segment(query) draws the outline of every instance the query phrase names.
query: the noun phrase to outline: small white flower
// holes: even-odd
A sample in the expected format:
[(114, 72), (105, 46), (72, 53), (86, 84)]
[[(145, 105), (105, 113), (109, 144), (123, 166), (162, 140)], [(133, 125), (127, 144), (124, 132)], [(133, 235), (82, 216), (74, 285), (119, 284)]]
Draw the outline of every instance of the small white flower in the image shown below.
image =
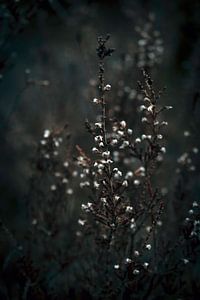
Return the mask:
[(149, 263), (145, 262), (143, 265), (144, 268), (147, 269), (149, 265)]
[(165, 106), (165, 109), (169, 110), (173, 108), (172, 106)]
[(133, 261), (129, 258), (126, 258), (125, 261), (125, 263), (129, 264), (130, 263)]
[(143, 133), (141, 137), (142, 139), (143, 140), (144, 140), (148, 137), (144, 134)]
[(73, 193), (73, 189), (69, 188), (66, 190), (66, 192), (68, 195), (72, 195)]
[(128, 171), (126, 174), (125, 178), (128, 179), (133, 177), (133, 172), (132, 171)]
[(193, 153), (197, 154), (199, 151), (199, 149), (195, 147), (191, 150), (193, 150)]
[(149, 244), (147, 244), (146, 247), (147, 250), (151, 250), (151, 245)]
[(68, 161), (65, 161), (63, 165), (65, 168), (69, 167), (69, 165)]
[(100, 142), (99, 145), (99, 147), (104, 147), (104, 143), (102, 142)]
[(126, 180), (124, 180), (122, 184), (122, 186), (128, 187), (128, 181)]
[(137, 275), (141, 272), (137, 269), (134, 269), (133, 272), (134, 275)]
[(103, 136), (99, 135), (98, 136), (94, 136), (96, 137), (94, 138), (96, 142), (104, 141), (103, 140)]
[(135, 141), (135, 143), (141, 143), (141, 139), (140, 138), (136, 138)]
[(107, 84), (104, 88), (105, 91), (110, 91), (111, 89), (111, 85), (109, 84)]
[(153, 111), (154, 105), (150, 105), (147, 109), (148, 111), (152, 113)]
[(37, 225), (38, 222), (37, 219), (33, 219), (32, 221), (32, 225)]
[(86, 222), (86, 220), (79, 219), (78, 222), (79, 225), (84, 226)]
[(114, 269), (116, 269), (116, 270), (120, 268), (119, 264), (115, 264), (117, 265), (114, 265)]
[(110, 156), (110, 151), (105, 151), (102, 153), (102, 157), (107, 158)]
[(95, 147), (93, 147), (92, 150), (93, 153), (99, 153), (99, 150)]
[(117, 139), (113, 139), (112, 141), (111, 139), (111, 145), (113, 145), (113, 146), (117, 144), (118, 142), (118, 140)]
[(163, 137), (160, 133), (159, 135), (158, 133), (157, 138), (161, 140)]
[(126, 122), (124, 120), (120, 122), (120, 125), (123, 129), (126, 128)]
[(94, 98), (93, 101), (93, 103), (98, 104), (99, 102), (100, 101), (96, 98)]
[(136, 186), (140, 185), (140, 181), (136, 179), (135, 181), (134, 179), (134, 185)]
[(141, 112), (148, 109), (147, 108), (145, 105), (141, 105), (139, 109), (140, 111)]
[(140, 254), (139, 251), (135, 250), (134, 253), (134, 254), (137, 258)]
[(166, 153), (166, 148), (165, 147), (161, 147), (160, 151), (163, 153)]
[(100, 184), (96, 181), (94, 181), (94, 186), (97, 190), (99, 188)]
[(51, 187), (50, 187), (52, 191), (55, 191), (57, 189), (56, 185), (51, 185)]
[(44, 140), (42, 140), (40, 141), (41, 145), (46, 145), (48, 143)]
[(190, 132), (188, 131), (184, 131), (184, 136), (186, 137), (190, 136)]
[(49, 131), (51, 130), (46, 129), (44, 132), (44, 136), (43, 134), (44, 138), (48, 138), (49, 137), (51, 132)]
[(124, 131), (118, 130), (117, 132), (119, 135), (120, 136), (124, 136)]
[(133, 130), (129, 128), (127, 131), (128, 135), (132, 135), (133, 131)]
[(148, 122), (148, 119), (145, 117), (143, 117), (141, 121), (143, 122), (141, 123)]
[(162, 121), (161, 125), (163, 125), (167, 126), (168, 124), (168, 122), (164, 121)]
[(95, 122), (95, 127), (100, 128), (102, 128), (103, 124), (99, 122), (97, 122), (96, 124)]
[(183, 259), (184, 264), (188, 264), (189, 262), (189, 260), (187, 259)]
[(129, 213), (133, 211), (133, 207), (131, 206), (127, 206), (126, 208), (126, 212), (128, 212)]
[(194, 207), (198, 207), (198, 204), (195, 200), (192, 205)]

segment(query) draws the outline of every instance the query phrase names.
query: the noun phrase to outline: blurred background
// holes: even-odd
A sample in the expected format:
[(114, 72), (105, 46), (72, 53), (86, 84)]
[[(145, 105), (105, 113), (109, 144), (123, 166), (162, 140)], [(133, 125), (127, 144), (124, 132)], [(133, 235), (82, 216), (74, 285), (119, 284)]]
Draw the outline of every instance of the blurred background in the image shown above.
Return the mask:
[[(91, 108), (90, 101), (95, 94), (94, 87), (98, 69), (96, 54), (96, 38), (100, 35), (111, 34), (110, 45), (117, 49), (106, 66), (106, 80), (114, 86), (122, 79), (126, 69), (134, 76), (128, 76), (128, 85), (133, 90), (137, 90), (137, 80), (140, 76), (140, 68), (144, 65), (134, 62), (140, 47), (138, 28), (153, 20), (153, 30), (160, 32), (162, 46), (160, 50), (161, 58), (153, 69), (152, 75), (157, 87), (168, 87), (162, 101), (174, 107), (173, 111), (167, 116), (170, 125), (168, 132), (168, 173), (184, 149), (184, 131), (188, 131), (193, 119), (193, 112), (194, 106), (197, 119), (200, 115), (198, 111), (200, 64), (199, 58), (200, 40), (200, 2), (196, 0), (191, 1), (185, 0), (166, 1), (150, 0), (87, 0), (28, 0), (5, 0), (0, 2), (0, 135), (1, 142), (0, 152), (0, 180), (1, 200), (0, 204), (1, 218), (15, 231), (19, 222), (25, 213), (25, 196), (28, 191), (28, 184), (31, 174), (31, 168), (30, 163), (37, 145), (45, 129), (59, 128), (68, 123), (72, 137), (72, 144), (78, 143), (86, 147), (88, 142), (83, 125), (86, 118), (90, 118), (93, 113)], [(129, 104), (134, 106), (134, 100)]]

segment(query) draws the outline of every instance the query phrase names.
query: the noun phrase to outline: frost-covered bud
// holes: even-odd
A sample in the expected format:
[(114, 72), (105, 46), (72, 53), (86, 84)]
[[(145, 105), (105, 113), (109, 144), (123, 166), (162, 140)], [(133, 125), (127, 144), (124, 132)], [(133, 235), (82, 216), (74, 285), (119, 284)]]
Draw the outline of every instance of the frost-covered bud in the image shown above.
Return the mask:
[(49, 131), (51, 130), (46, 129), (44, 132), (44, 136), (43, 134), (44, 138), (48, 138), (49, 137), (51, 132)]
[(133, 211), (133, 207), (131, 206), (127, 206), (126, 208), (126, 212), (128, 212), (129, 213)]
[(128, 135), (132, 135), (133, 131), (133, 130), (129, 128), (127, 131)]
[(114, 197), (115, 202), (116, 200), (117, 202), (120, 198), (120, 196), (116, 195)]
[(134, 179), (134, 184), (135, 186), (139, 186), (140, 184), (140, 182), (137, 178), (135, 181)]
[(141, 143), (141, 139), (140, 138), (136, 138), (135, 141), (135, 143)]
[(108, 84), (104, 87), (104, 91), (110, 91), (111, 90), (111, 86), (112, 85)]
[(99, 145), (99, 147), (104, 147), (104, 143), (102, 142), (100, 142)]
[(149, 244), (147, 244), (146, 247), (147, 250), (151, 250), (151, 245)]
[(137, 275), (141, 272), (137, 269), (134, 269), (133, 272), (134, 275)]
[(152, 136), (151, 135), (147, 135), (147, 139), (150, 140), (151, 140)]
[(126, 128), (126, 122), (124, 120), (120, 122), (120, 125), (123, 129)]

